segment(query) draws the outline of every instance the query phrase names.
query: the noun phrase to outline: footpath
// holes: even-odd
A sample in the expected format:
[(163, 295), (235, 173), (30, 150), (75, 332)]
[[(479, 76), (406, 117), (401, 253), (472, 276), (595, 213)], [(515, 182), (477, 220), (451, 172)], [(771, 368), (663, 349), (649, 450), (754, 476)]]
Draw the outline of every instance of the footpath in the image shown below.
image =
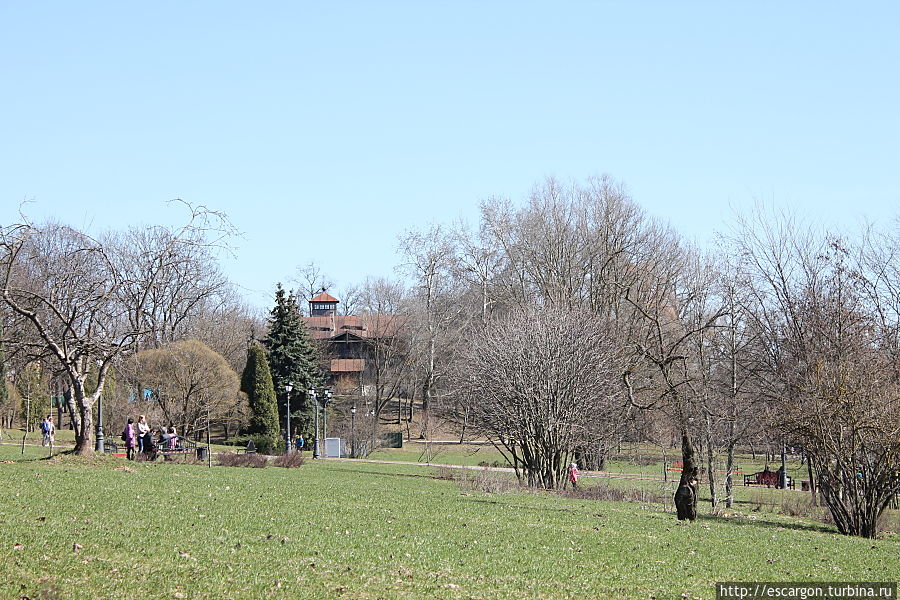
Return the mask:
[[(486, 471), (514, 473), (514, 469), (510, 467), (476, 466), (470, 465), (458, 465), (441, 463), (370, 459), (329, 457), (318, 460), (356, 462), (380, 464), (404, 465), (465, 470)], [(656, 481), (665, 481), (662, 477), (639, 473), (626, 473), (603, 471), (583, 471), (579, 471), (581, 477)]]

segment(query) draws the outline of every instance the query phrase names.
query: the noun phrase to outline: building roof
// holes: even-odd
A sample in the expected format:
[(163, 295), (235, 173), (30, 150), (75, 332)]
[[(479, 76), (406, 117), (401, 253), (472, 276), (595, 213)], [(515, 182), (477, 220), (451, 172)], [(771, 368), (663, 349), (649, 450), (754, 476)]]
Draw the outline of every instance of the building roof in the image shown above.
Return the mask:
[(331, 303), (337, 303), (340, 301), (325, 292), (323, 292), (309, 300), (310, 303), (316, 302)]
[(395, 337), (406, 317), (399, 315), (364, 315), (357, 316), (341, 316), (335, 315), (303, 317), (304, 322), (310, 334), (313, 339), (331, 339), (348, 333), (361, 338), (377, 339)]

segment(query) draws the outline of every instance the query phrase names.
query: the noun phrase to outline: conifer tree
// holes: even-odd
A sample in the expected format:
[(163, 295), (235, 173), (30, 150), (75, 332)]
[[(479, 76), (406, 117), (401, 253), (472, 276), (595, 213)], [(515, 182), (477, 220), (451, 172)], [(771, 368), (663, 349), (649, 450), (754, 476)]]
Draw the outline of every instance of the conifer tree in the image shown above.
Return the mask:
[(314, 416), (314, 408), (305, 391), (311, 387), (319, 387), (322, 383), (321, 371), (318, 365), (318, 352), (304, 323), (296, 295), (292, 292), (287, 292), (278, 284), (275, 296), (276, 303), (270, 314), (268, 336), (264, 343), (268, 351), (268, 358), (273, 380), (279, 399), (279, 413), (283, 417), (285, 413), (287, 396), (283, 387), (290, 383), (294, 389), (290, 397), (292, 430), (307, 434), (311, 433)]
[(262, 452), (269, 453), (277, 447), (279, 436), (279, 425), (277, 403), (270, 370), (266, 357), (264, 349), (254, 342), (248, 349), (247, 363), (243, 372), (241, 380), (241, 390), (247, 394), (251, 415), (249, 432), (256, 440), (257, 448)]

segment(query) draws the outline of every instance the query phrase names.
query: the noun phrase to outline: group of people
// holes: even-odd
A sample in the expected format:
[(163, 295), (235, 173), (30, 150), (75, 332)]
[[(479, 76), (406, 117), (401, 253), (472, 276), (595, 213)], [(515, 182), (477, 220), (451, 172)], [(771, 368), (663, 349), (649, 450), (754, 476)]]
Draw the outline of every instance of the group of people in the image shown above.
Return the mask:
[(52, 415), (49, 415), (43, 419), (40, 426), (42, 434), (42, 446), (52, 446), (55, 438), (55, 428)]
[(159, 447), (171, 450), (176, 449), (178, 442), (178, 436), (174, 425), (170, 424), (168, 428), (164, 427), (158, 430), (158, 439), (154, 442), (151, 428), (147, 422), (145, 415), (140, 415), (136, 424), (133, 418), (129, 418), (120, 438), (125, 442), (127, 458), (133, 460), (136, 452), (144, 454), (151, 459), (155, 458)]

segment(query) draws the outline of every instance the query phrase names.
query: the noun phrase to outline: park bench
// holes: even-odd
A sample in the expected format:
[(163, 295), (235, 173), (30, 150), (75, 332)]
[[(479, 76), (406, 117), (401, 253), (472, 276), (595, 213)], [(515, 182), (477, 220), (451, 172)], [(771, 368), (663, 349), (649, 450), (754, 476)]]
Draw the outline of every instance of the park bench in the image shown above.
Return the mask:
[[(744, 475), (744, 485), (747, 486), (757, 485), (776, 488), (780, 488), (780, 471), (772, 471), (767, 468), (762, 471), (752, 474)], [(785, 487), (793, 490), (795, 485), (793, 479), (789, 476), (785, 474)]]
[[(208, 447), (204, 446), (198, 446), (196, 442), (180, 436), (176, 436), (174, 443), (169, 443), (169, 440), (163, 440), (155, 444), (156, 446), (156, 454), (147, 456), (146, 460), (155, 460), (158, 455), (162, 457), (195, 454), (199, 460), (205, 460)], [(116, 441), (112, 440), (106, 440), (104, 444), (104, 452), (113, 456), (120, 457), (125, 457), (127, 454), (123, 445)]]
[(124, 448), (120, 448), (118, 442), (111, 440), (104, 440), (104, 453), (109, 454), (116, 457), (125, 457), (127, 454)]
[(177, 436), (170, 439), (157, 442), (157, 451), (162, 457), (177, 455), (197, 454), (197, 443), (181, 436)]

